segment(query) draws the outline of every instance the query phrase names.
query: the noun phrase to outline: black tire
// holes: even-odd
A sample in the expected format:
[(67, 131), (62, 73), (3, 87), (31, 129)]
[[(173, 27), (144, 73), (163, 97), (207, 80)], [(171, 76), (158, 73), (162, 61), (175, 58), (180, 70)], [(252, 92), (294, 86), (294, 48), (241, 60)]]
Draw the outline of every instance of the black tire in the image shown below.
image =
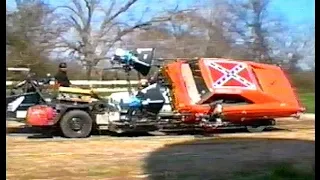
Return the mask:
[[(93, 122), (92, 118), (90, 116), (87, 112), (80, 110), (72, 110), (63, 115), (63, 116), (60, 122), (60, 128), (62, 132), (63, 135), (68, 138), (85, 138), (89, 136), (92, 130)], [(79, 130), (74, 130), (70, 124), (73, 120), (73, 118), (77, 118), (78, 122), (80, 122), (81, 126)]]
[(247, 131), (251, 133), (255, 133), (262, 132), (268, 127), (266, 126), (246, 126)]

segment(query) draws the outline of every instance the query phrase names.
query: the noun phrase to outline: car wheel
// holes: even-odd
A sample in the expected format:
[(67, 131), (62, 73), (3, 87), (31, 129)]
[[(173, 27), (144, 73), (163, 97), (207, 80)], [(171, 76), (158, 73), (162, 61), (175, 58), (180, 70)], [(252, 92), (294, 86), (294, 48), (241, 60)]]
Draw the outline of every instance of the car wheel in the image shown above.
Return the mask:
[(265, 130), (266, 126), (246, 126), (247, 131), (252, 133), (261, 132)]
[(60, 122), (60, 127), (62, 132), (65, 137), (70, 138), (84, 138), (89, 136), (92, 130), (93, 121), (89, 114), (87, 112), (80, 110), (73, 110), (68, 112), (62, 117), (62, 118)]

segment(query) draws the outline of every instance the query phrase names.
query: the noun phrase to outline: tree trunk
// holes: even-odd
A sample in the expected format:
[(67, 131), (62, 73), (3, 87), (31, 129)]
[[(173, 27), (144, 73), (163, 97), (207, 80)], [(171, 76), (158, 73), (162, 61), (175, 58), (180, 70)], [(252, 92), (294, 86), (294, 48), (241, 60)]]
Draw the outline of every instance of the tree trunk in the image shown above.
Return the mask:
[(86, 72), (86, 78), (87, 80), (91, 80), (92, 68), (93, 68), (90, 64), (88, 67), (87, 65)]
[(302, 57), (301, 56), (297, 54), (293, 54), (289, 62), (289, 72), (292, 72), (293, 73), (299, 70), (298, 65), (299, 61)]

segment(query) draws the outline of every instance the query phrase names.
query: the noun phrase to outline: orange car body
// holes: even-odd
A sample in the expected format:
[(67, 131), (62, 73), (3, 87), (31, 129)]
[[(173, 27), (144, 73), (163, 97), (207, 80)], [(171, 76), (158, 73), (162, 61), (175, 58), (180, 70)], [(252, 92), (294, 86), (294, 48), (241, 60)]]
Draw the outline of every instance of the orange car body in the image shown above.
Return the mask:
[(223, 105), (223, 114), (224, 118), (230, 121), (238, 122), (261, 119), (267, 119), (283, 117), (296, 116), (304, 112), (304, 108), (300, 106), (299, 101), (292, 87), (283, 70), (279, 66), (245, 61), (239, 61), (217, 58), (202, 58), (194, 63), (181, 59), (169, 64), (164, 67), (164, 72), (171, 83), (173, 96), (172, 99), (174, 108), (177, 112), (184, 113), (189, 113), (195, 115), (209, 114), (212, 110), (209, 104), (218, 99), (240, 100), (237, 102)]

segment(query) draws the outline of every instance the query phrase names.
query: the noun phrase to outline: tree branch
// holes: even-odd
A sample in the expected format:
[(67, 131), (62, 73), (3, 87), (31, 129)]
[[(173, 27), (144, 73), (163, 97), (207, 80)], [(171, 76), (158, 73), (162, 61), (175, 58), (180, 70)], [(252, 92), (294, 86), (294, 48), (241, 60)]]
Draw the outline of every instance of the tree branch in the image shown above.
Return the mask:
[(139, 0), (129, 0), (122, 8), (113, 15), (108, 18), (107, 23), (108, 23), (112, 21), (116, 18), (121, 14), (127, 11), (132, 5), (138, 1)]

